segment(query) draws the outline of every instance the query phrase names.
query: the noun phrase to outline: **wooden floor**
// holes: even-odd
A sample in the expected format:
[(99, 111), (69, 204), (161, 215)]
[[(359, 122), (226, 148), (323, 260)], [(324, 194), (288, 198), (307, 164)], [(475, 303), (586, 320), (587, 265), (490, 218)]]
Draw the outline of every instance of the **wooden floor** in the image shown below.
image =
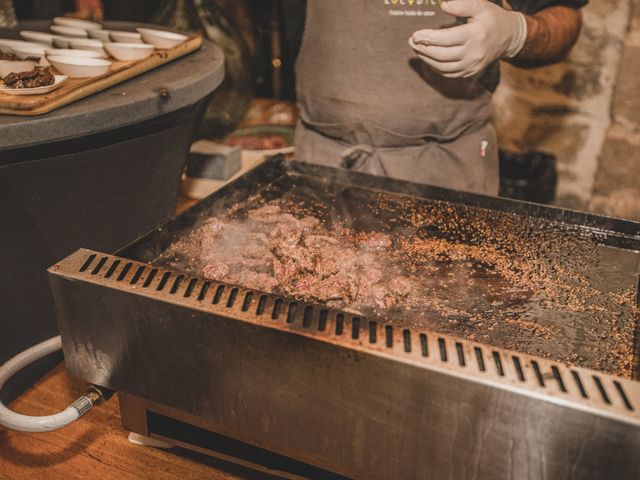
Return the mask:
[[(182, 480), (255, 479), (267, 479), (272, 477), (180, 449), (166, 451), (130, 444), (127, 439), (128, 434), (121, 425), (117, 395), (104, 404), (94, 408), (78, 421), (64, 429), (54, 432), (31, 434), (7, 431), (0, 427), (0, 480), (68, 480), (81, 479), (138, 480), (142, 479), (157, 480), (178, 479)], [(87, 384), (70, 377), (61, 365), (26, 392), (11, 405), (14, 410), (27, 414), (40, 415), (50, 414), (63, 409), (78, 397), (86, 393)]]

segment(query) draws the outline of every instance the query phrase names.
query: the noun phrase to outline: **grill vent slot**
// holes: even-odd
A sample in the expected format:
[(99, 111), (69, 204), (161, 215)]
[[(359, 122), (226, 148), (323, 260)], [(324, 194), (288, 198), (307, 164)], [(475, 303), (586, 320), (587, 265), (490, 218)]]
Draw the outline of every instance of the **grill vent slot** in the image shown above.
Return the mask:
[(466, 361), (462, 344), (458, 342), (455, 343), (458, 359), (460, 366), (465, 367), (466, 365)]
[(111, 278), (120, 264), (121, 263), (120, 260), (115, 260), (107, 271), (105, 275), (105, 278)]
[(393, 338), (393, 327), (389, 325), (388, 325), (386, 326), (385, 327), (385, 334), (386, 344), (387, 348), (392, 348), (393, 346), (394, 339)]
[(184, 276), (180, 275), (177, 277), (176, 277), (170, 290), (170, 294), (175, 294), (178, 290), (184, 278)]
[(512, 358), (514, 366), (515, 367), (518, 378), (521, 382), (524, 382), (525, 380), (524, 372), (522, 368), (521, 362), (519, 358), (515, 356), (512, 357)]
[(303, 319), (303, 328), (308, 328), (311, 326), (313, 318), (314, 310), (312, 306), (306, 306), (304, 310)]
[(483, 372), (487, 371), (486, 370), (486, 366), (485, 365), (483, 352), (481, 348), (479, 347), (475, 347), (474, 349), (479, 370)]
[(258, 304), (256, 311), (257, 316), (258, 315), (263, 315), (265, 310), (268, 298), (266, 295), (261, 295), (259, 299)]
[(344, 324), (344, 314), (340, 313), (338, 313), (336, 317), (336, 321), (335, 332), (336, 335), (341, 335), (343, 334)]
[(226, 305), (227, 308), (231, 308), (234, 306), (238, 293), (238, 288), (232, 288), (228, 299)]
[(374, 321), (370, 321), (369, 324), (369, 339), (370, 343), (374, 344), (377, 343), (377, 323)]
[(197, 280), (196, 278), (192, 278), (189, 282), (185, 291), (184, 296), (185, 298), (189, 298), (192, 296), (193, 292), (194, 291), (197, 284)]
[(429, 356), (429, 352), (427, 335), (423, 333), (419, 335), (421, 347), (421, 350), (422, 356), (427, 357)]
[(545, 386), (545, 382), (540, 369), (538, 362), (532, 359), (531, 364), (537, 379), (540, 386), (543, 387)]
[(411, 334), (409, 330), (405, 329), (404, 331), (403, 329), (403, 337), (404, 351), (407, 353), (411, 353), (412, 349), (411, 338)]
[(592, 377), (599, 391), (604, 402), (609, 405), (612, 403), (606, 390), (602, 382), (598, 376), (593, 375)]
[(448, 358), (446, 344), (445, 340), (442, 338), (438, 338), (438, 341), (440, 353), (440, 357), (443, 362), (447, 362)]
[(143, 285), (143, 288), (147, 288), (150, 286), (158, 271), (157, 269), (152, 269), (146, 279)]
[(97, 275), (103, 267), (107, 261), (109, 259), (106, 257), (102, 257), (91, 273), (93, 275)]
[(123, 280), (125, 280), (124, 279), (132, 267), (134, 265), (130, 262), (128, 263), (127, 263), (121, 272), (118, 276), (116, 280), (119, 282)]
[(552, 369), (552, 373), (558, 384), (562, 392), (567, 392), (567, 390), (560, 372), (557, 366), (552, 366), (551, 369)]
[(289, 305), (286, 322), (290, 324), (295, 322), (295, 316), (297, 308), (297, 303), (294, 302), (289, 304)]
[(217, 288), (212, 301), (212, 304), (219, 304), (225, 289), (225, 285), (219, 285)]
[(90, 255), (81, 267), (79, 271), (80, 272), (85, 272), (93, 262), (95, 260), (96, 256), (97, 255), (94, 254)]
[(162, 291), (165, 287), (168, 282), (169, 278), (171, 277), (171, 273), (169, 272), (165, 272), (162, 276), (156, 290), (158, 291)]
[(631, 411), (635, 411), (634, 407), (633, 406), (627, 396), (622, 386), (619, 381), (615, 380), (614, 379), (614, 384), (626, 408)]
[(359, 338), (360, 322), (362, 320), (358, 317), (352, 317), (352, 334), (351, 332), (352, 339), (356, 340)]
[(247, 292), (244, 299), (242, 306), (242, 311), (246, 313), (249, 309), (253, 298), (253, 293), (251, 292)]
[(203, 284), (199, 294), (197, 298), (199, 302), (205, 300), (207, 294), (211, 284), (209, 281), (208, 281)]
[(496, 368), (497, 372), (499, 376), (504, 377), (505, 375), (504, 369), (502, 364), (502, 360), (499, 353), (493, 350), (492, 354)]
[(320, 310), (320, 314), (318, 328), (319, 331), (325, 331), (327, 323), (329, 311), (325, 309)]
[(580, 392), (580, 393), (583, 398), (589, 398), (589, 397), (585, 389), (580, 376), (578, 372), (574, 371), (571, 371), (572, 376)]
[(130, 282), (131, 285), (135, 285), (139, 281), (141, 277), (144, 272), (145, 268), (144, 266), (139, 266), (133, 276)]
[(280, 314), (281, 308), (283, 303), (282, 299), (279, 298), (275, 300), (274, 305), (272, 310), (271, 319), (276, 320)]

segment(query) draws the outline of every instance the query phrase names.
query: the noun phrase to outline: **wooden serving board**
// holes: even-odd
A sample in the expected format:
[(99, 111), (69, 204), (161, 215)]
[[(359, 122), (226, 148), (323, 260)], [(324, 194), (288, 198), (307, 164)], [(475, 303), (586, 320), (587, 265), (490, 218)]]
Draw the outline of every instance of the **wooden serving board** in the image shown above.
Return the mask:
[(150, 57), (142, 60), (127, 62), (113, 60), (113, 64), (108, 72), (101, 76), (90, 78), (68, 79), (61, 87), (47, 94), (28, 96), (16, 96), (0, 93), (0, 114), (34, 116), (44, 114), (101, 91), (168, 63), (200, 48), (203, 42), (203, 36), (190, 36), (186, 41), (179, 45), (170, 49), (162, 50), (157, 49)]

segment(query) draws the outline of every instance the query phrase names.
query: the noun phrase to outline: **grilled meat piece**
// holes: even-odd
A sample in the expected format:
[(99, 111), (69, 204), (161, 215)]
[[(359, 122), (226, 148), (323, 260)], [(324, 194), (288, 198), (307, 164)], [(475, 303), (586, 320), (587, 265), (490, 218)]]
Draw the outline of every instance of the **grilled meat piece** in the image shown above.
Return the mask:
[(4, 78), (4, 82), (7, 87), (15, 89), (29, 88), (33, 88), (53, 85), (55, 79), (49, 68), (36, 68), (28, 72), (11, 73)]

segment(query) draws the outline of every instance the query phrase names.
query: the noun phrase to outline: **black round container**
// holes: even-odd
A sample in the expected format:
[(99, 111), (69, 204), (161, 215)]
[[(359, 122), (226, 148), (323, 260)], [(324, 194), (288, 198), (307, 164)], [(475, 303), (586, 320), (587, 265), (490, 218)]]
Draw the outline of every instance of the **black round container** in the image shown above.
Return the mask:
[[(200, 50), (141, 76), (43, 116), (36, 117), (0, 116), (0, 363), (33, 344), (58, 334), (46, 272), (47, 267), (81, 247), (113, 252), (174, 214), (180, 178), (193, 135), (211, 94), (220, 84), (224, 75), (224, 60), (221, 49), (206, 41)], [(5, 400), (13, 397), (60, 358), (55, 358), (41, 363), (10, 383), (2, 394)], [(40, 22), (20, 25), (17, 30), (46, 30), (50, 24)], [(108, 29), (134, 30), (135, 25), (119, 22), (105, 24)], [(0, 31), (0, 38), (15, 37), (18, 31)]]

